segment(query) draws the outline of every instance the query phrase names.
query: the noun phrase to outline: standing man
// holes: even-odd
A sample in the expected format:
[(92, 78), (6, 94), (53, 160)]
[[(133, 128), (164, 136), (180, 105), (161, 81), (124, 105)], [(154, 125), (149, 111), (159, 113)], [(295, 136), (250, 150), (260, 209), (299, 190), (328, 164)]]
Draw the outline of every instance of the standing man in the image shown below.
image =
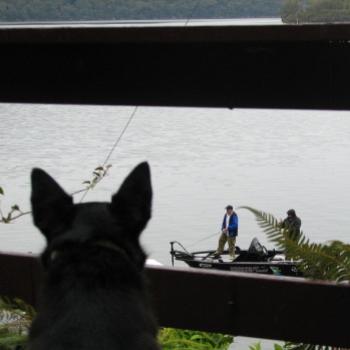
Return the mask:
[(287, 212), (287, 216), (283, 221), (281, 224), (281, 227), (284, 228), (289, 229), (289, 231), (293, 234), (295, 234), (300, 235), (301, 221), (299, 217), (298, 218), (294, 209), (289, 209)]
[(221, 235), (218, 243), (218, 247), (214, 255), (215, 257), (219, 257), (223, 252), (226, 242), (228, 242), (230, 258), (233, 260), (235, 255), (235, 246), (236, 238), (238, 234), (238, 218), (237, 214), (233, 210), (233, 205), (229, 205), (225, 207), (226, 211), (224, 216), (221, 228)]

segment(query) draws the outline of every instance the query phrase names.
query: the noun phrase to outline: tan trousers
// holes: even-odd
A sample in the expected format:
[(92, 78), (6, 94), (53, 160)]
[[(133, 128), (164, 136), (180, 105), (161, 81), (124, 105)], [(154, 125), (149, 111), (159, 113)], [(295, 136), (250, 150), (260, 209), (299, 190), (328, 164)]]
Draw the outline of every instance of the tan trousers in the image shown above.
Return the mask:
[(226, 242), (228, 242), (229, 250), (229, 254), (233, 259), (235, 250), (236, 237), (231, 237), (226, 234), (227, 233), (222, 233), (219, 240), (218, 245), (217, 251), (215, 253), (220, 255), (221, 253), (222, 255)]

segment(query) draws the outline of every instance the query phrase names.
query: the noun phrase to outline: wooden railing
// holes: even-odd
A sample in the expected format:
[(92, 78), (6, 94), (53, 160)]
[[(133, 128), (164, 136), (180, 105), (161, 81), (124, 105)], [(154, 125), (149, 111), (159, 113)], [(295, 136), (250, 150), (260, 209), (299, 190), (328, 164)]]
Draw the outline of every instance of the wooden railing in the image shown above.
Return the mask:
[[(167, 267), (148, 267), (146, 271), (150, 282), (150, 289), (157, 317), (161, 326), (219, 332), (236, 335), (327, 345), (342, 347), (350, 347), (350, 336), (346, 318), (350, 311), (350, 286), (296, 278), (272, 277), (261, 275), (191, 269), (178, 269)], [(40, 265), (38, 259), (31, 255), (0, 254), (0, 295), (17, 296), (36, 306), (40, 281)]]
[(348, 84), (350, 80), (350, 25), (264, 26), (242, 26), (137, 27), (133, 28), (99, 24), (89, 25), (59, 24), (48, 26), (42, 25), (0, 26), (0, 102), (64, 103), (128, 105), (189, 106), (240, 108), (284, 108), (349, 109)]

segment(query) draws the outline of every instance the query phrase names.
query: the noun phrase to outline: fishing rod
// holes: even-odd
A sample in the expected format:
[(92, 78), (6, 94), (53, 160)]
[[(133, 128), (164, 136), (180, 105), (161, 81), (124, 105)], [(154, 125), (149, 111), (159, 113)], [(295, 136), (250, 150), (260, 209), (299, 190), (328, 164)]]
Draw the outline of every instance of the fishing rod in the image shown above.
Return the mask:
[[(189, 245), (188, 246), (190, 247), (195, 245), (210, 238), (215, 237), (213, 236), (220, 235), (221, 233), (221, 231), (217, 232), (208, 236), (205, 237), (197, 241), (196, 242)], [(240, 207), (236, 208), (239, 209), (240, 209)]]
[(198, 244), (199, 243), (211, 238), (220, 234), (222, 232), (217, 232), (213, 234), (212, 234), (201, 239), (189, 245), (188, 246), (190, 247)]

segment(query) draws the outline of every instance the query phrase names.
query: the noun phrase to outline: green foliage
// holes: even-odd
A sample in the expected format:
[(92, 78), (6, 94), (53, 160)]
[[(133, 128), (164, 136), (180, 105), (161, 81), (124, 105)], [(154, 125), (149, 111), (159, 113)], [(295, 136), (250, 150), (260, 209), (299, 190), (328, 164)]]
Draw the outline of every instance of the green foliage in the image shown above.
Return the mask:
[(303, 343), (296, 344), (288, 342), (286, 343), (285, 343), (282, 349), (283, 350), (333, 350), (337, 349), (332, 347), (327, 346), (317, 345), (301, 344)]
[[(164, 328), (160, 330), (158, 338), (163, 350), (174, 350), (178, 349), (185, 350), (227, 350), (230, 345), (233, 341), (233, 337), (228, 335), (224, 335), (216, 333), (211, 333), (196, 331), (182, 330), (170, 328)], [(27, 339), (27, 332), (23, 333), (15, 332), (7, 325), (0, 327), (0, 350), (12, 350), (17, 345), (25, 346)]]
[(104, 177), (108, 175), (108, 173), (109, 169), (113, 166), (110, 164), (109, 164), (105, 166), (99, 166), (95, 168), (92, 174), (93, 174), (93, 176), (92, 180), (86, 180), (82, 183), (86, 185), (86, 189), (93, 189)]
[(18, 298), (13, 299), (5, 297), (0, 297), (0, 350), (8, 350), (17, 349), (20, 347), (24, 348), (27, 341), (28, 331), (31, 323), (35, 315), (35, 311), (34, 308)]
[[(17, 345), (25, 346), (30, 325), (36, 313), (33, 307), (19, 299), (12, 299), (4, 297), (0, 297), (0, 350), (10, 350), (15, 349)], [(164, 328), (160, 330), (158, 338), (163, 350), (173, 350), (177, 349), (186, 350), (227, 350), (229, 346), (233, 341), (232, 336), (215, 333), (211, 333), (196, 331), (174, 329), (172, 328)]]
[(249, 346), (249, 350), (262, 350), (261, 343), (259, 342), (255, 344)]
[[(17, 298), (0, 297), (0, 309), (3, 310), (8, 310), (21, 316), (25, 316), (28, 320), (32, 320), (35, 317), (36, 313), (35, 309), (33, 307), (22, 300), (18, 298)], [(0, 321), (1, 323), (1, 318)]]
[[(13, 218), (13, 213), (17, 212), (16, 211), (20, 212), (20, 209), (18, 205), (14, 205), (11, 207), (11, 211), (7, 214), (6, 215), (2, 212), (1, 207), (1, 201), (0, 203), (0, 223), (10, 223)], [(0, 195), (4, 196), (5, 195), (4, 191), (2, 187), (0, 187)]]
[(288, 23), (329, 23), (346, 22), (350, 21), (350, 0), (286, 0), (281, 10), (281, 15), (283, 22)]
[(288, 257), (300, 262), (300, 267), (306, 277), (315, 279), (330, 280), (338, 282), (350, 282), (350, 245), (339, 241), (331, 241), (325, 244), (317, 243), (311, 243), (309, 239), (305, 236), (303, 232), (298, 233), (291, 231), (287, 228), (282, 228), (279, 221), (273, 215), (248, 207), (241, 207), (253, 213), (259, 225), (263, 230), (270, 241), (274, 243), (280, 249), (284, 249)]
[[(284, 250), (289, 257), (300, 262), (299, 268), (303, 271), (305, 277), (316, 279), (329, 280), (349, 283), (350, 279), (350, 245), (344, 243), (339, 241), (332, 241), (325, 244), (320, 244), (312, 243), (307, 238), (302, 231), (299, 233), (282, 227), (280, 222), (271, 214), (249, 207), (240, 207), (253, 213), (259, 225), (267, 236), (269, 240), (275, 244), (280, 249)], [(317, 345), (285, 343), (283, 347), (277, 344), (274, 345), (275, 350), (331, 350), (331, 347)], [(250, 350), (259, 350), (255, 344)]]
[[(113, 166), (110, 164), (106, 164), (108, 165), (100, 166), (96, 167), (92, 173), (93, 176), (91, 180), (87, 180), (82, 183), (86, 186), (85, 188), (75, 192), (71, 195), (75, 195), (82, 192), (86, 193), (90, 190), (94, 188), (100, 181), (108, 175), (109, 169)], [(17, 219), (23, 216), (31, 213), (30, 211), (24, 212), (20, 209), (19, 205), (15, 204), (11, 206), (11, 210), (5, 214), (2, 210), (0, 202), (0, 223), (8, 224)], [(2, 187), (0, 187), (0, 195), (4, 195), (4, 191)]]
[(174, 329), (172, 328), (164, 328), (160, 330), (158, 339), (160, 343), (163, 350), (173, 350), (177, 349), (186, 350), (227, 350), (229, 346), (233, 341), (233, 337), (232, 336), (215, 333), (211, 333), (196, 331)]
[(299, 19), (299, 15), (301, 10), (301, 1), (299, 0), (287, 0), (289, 1), (285, 1), (284, 5), (281, 10), (281, 17), (283, 22), (288, 23), (297, 23)]
[(191, 0), (137, 0), (133, 1), (125, 0), (57, 0), (53, 1), (33, 0), (0, 0), (0, 21), (44, 21), (67, 20), (121, 20), (170, 19), (207, 18), (231, 18), (254, 17), (279, 17), (282, 4), (282, 0)]
[[(4, 214), (1, 208), (1, 202), (0, 205), (0, 223), (4, 223), (7, 224), (16, 219), (22, 216), (28, 214), (23, 212), (22, 212), (20, 208), (17, 204), (11, 206), (11, 210), (6, 214)], [(0, 194), (4, 196), (4, 192), (3, 188), (0, 187)]]
[[(278, 344), (273, 344), (274, 350), (333, 350), (334, 348), (326, 346), (317, 345), (301, 344), (302, 343), (296, 344), (288, 342), (282, 345)], [(249, 346), (249, 350), (262, 350), (262, 347), (260, 342), (257, 343)]]
[(17, 334), (13, 334), (9, 332), (4, 332), (3, 334), (1, 328), (0, 330), (0, 350), (11, 350), (24, 349), (27, 342), (27, 335)]

